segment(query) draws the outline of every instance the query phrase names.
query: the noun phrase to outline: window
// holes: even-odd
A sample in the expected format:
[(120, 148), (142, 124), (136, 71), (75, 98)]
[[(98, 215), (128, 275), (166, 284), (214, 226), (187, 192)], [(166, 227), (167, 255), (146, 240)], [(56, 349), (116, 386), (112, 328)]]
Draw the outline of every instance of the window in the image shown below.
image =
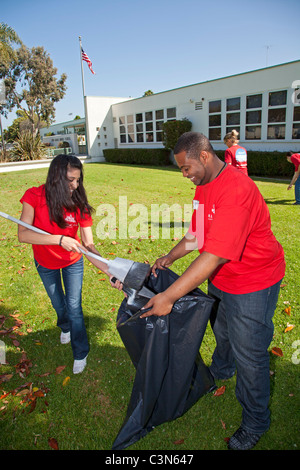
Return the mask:
[(236, 97), (238, 98), (231, 98), (226, 100), (226, 133), (231, 132), (234, 128), (238, 132), (240, 132), (240, 97)]
[(296, 106), (294, 107), (293, 118), (292, 139), (300, 139), (300, 106)]
[(221, 100), (215, 100), (217, 101), (213, 101), (209, 102), (209, 140), (221, 140)]
[(253, 95), (246, 96), (246, 119), (245, 140), (261, 140), (261, 133), (262, 111), (262, 94), (257, 94)]
[(167, 111), (167, 120), (177, 119), (176, 118), (176, 108), (174, 107), (172, 108), (168, 108)]
[(166, 120), (172, 120), (176, 119), (176, 107), (173, 108), (161, 109), (137, 113), (133, 115), (122, 116), (118, 118), (119, 120), (120, 143), (124, 144), (128, 143), (159, 142), (163, 142), (163, 125)]
[(156, 121), (155, 122), (156, 138), (156, 142), (162, 142), (163, 140), (163, 132), (164, 114), (164, 110), (162, 109), (155, 111), (155, 117)]
[(267, 137), (269, 140), (280, 139), (285, 139), (286, 119), (287, 90), (283, 90), (269, 93), (268, 112), (268, 122)]

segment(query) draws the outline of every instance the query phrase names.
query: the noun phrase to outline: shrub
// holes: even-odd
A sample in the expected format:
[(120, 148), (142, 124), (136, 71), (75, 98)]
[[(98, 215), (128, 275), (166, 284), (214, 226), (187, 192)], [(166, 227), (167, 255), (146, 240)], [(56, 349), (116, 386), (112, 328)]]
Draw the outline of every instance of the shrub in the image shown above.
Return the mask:
[[(248, 174), (252, 176), (277, 177), (292, 177), (294, 170), (294, 165), (291, 165), (286, 159), (286, 152), (281, 152), (275, 151), (271, 152), (263, 151), (247, 151), (248, 159), (247, 157)], [(224, 157), (225, 151), (214, 151), (224, 162)]]
[(155, 149), (136, 148), (132, 149), (104, 149), (103, 151), (106, 162), (114, 163), (133, 164), (139, 164), (159, 166), (166, 165), (170, 165), (169, 156), (169, 150), (165, 149)]
[(165, 148), (170, 149), (174, 149), (175, 146), (179, 138), (183, 133), (191, 131), (192, 123), (187, 119), (185, 118), (181, 120), (168, 121), (163, 124), (163, 140)]
[(43, 158), (45, 155), (45, 147), (41, 140), (39, 133), (34, 137), (30, 131), (26, 131), (18, 135), (13, 148), (11, 154), (10, 160), (15, 161), (37, 160)]

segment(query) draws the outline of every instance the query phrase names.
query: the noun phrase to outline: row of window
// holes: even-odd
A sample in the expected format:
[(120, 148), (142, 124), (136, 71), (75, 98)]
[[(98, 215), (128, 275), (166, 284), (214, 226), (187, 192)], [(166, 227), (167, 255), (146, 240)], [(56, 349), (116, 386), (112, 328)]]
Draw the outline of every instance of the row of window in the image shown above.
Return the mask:
[(176, 119), (176, 107), (172, 108), (162, 109), (127, 115), (119, 117), (119, 121), (120, 143), (163, 142), (163, 122)]
[[(287, 90), (280, 90), (282, 91), (270, 92), (268, 94), (267, 125), (267, 139), (271, 140), (278, 139), (285, 139), (286, 135), (286, 118)], [(262, 94), (250, 95), (246, 97), (246, 115), (242, 117), (245, 119), (245, 140), (260, 140), (262, 137), (262, 118), (263, 98)], [(209, 101), (209, 140), (222, 140), (224, 136), (221, 135), (222, 113), (222, 100)], [(241, 118), (241, 97), (227, 99), (225, 112), (226, 118), (226, 134), (234, 129), (240, 132)], [(293, 112), (293, 116), (292, 139), (300, 139), (300, 106), (295, 106)]]

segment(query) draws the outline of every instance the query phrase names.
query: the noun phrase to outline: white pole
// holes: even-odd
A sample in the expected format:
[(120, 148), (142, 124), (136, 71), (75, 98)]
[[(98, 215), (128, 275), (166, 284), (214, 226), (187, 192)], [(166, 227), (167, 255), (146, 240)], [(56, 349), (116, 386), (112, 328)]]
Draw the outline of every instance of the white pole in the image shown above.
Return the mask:
[(83, 64), (82, 55), (82, 51), (81, 36), (79, 36), (80, 53), (81, 69), (82, 81), (83, 99), (84, 108), (85, 122), (85, 136), (86, 142), (87, 156), (89, 153), (88, 137), (87, 126), (87, 122), (86, 103), (85, 94), (84, 77)]

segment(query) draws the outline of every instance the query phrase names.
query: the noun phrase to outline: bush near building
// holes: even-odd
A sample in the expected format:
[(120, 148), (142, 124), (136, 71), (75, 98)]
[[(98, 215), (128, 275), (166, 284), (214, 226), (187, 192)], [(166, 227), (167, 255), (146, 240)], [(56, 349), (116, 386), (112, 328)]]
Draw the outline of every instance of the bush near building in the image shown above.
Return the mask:
[[(264, 151), (247, 151), (247, 159), (248, 173), (250, 176), (277, 177), (292, 177), (294, 170), (294, 166), (287, 162), (286, 157), (286, 152), (282, 152), (274, 151), (270, 152)], [(214, 151), (218, 155), (220, 159), (224, 160), (225, 151)]]

